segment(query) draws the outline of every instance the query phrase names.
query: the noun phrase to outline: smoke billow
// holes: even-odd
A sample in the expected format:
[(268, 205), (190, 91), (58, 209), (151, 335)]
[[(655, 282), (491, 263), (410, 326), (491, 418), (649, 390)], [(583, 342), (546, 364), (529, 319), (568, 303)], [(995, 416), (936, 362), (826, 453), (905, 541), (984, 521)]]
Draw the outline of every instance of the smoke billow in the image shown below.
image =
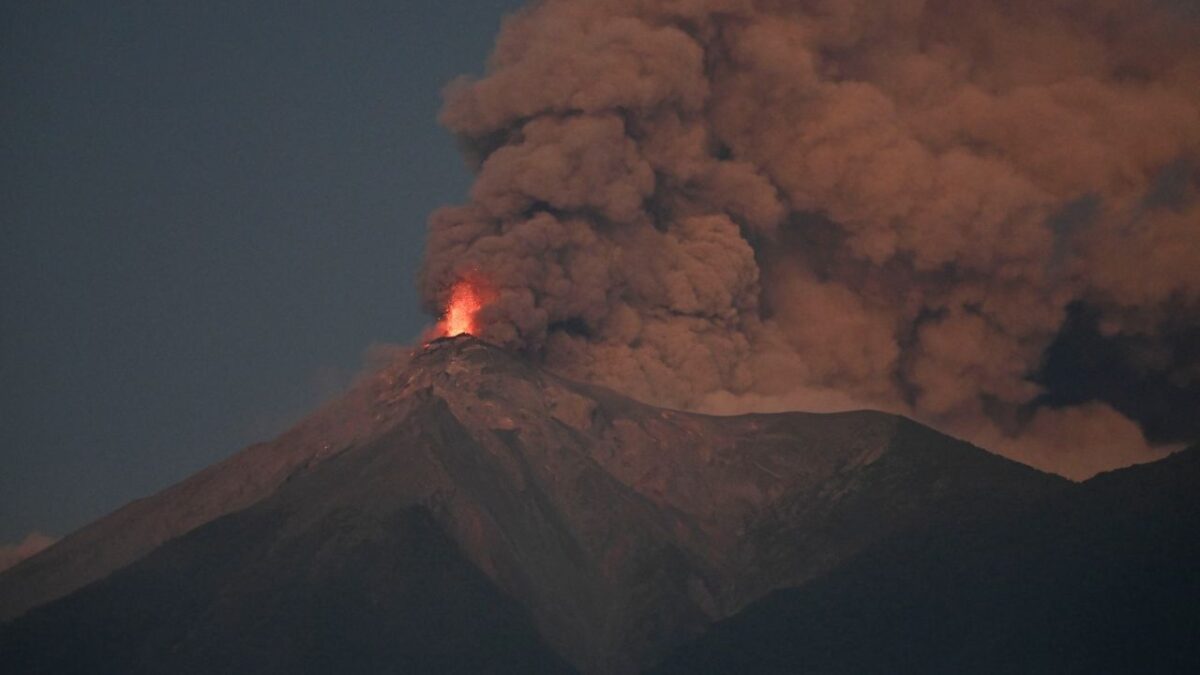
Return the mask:
[[(1200, 32), (1184, 6), (1151, 0), (545, 0), (506, 20), (485, 76), (451, 84), (441, 121), (459, 137), (478, 174), (468, 203), (432, 215), (421, 290), (432, 311), (442, 308), (456, 279), (481, 274), (495, 294), (481, 315), (483, 337), (536, 356), (566, 374), (607, 384), (651, 403), (717, 412), (874, 407), (905, 413), (1045, 468), (1076, 476), (1155, 457), (1137, 424), (1100, 400), (1049, 408), (1035, 376), (1073, 306), (1087, 306), (1107, 336), (1137, 335), (1139, 344), (1154, 345), (1164, 325), (1200, 324)], [(1200, 382), (1200, 368), (1166, 349), (1149, 367), (1194, 387)]]

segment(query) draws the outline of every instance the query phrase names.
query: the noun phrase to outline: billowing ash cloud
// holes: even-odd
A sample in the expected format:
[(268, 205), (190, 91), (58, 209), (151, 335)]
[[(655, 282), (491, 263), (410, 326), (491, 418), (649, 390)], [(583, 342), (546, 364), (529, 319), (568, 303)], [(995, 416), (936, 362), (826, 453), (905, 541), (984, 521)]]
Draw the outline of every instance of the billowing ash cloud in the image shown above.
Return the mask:
[[(468, 204), (439, 210), (432, 218), (421, 290), (432, 312), (442, 307), (454, 280), (475, 273), (494, 286), (495, 300), (483, 311), (484, 337), (534, 355), (565, 374), (606, 384), (652, 403), (718, 412), (871, 406), (908, 414), (1040, 466), (1078, 477), (1154, 456), (1136, 424), (1100, 401), (1056, 409), (1035, 405), (1043, 391), (1032, 379), (1073, 305), (1097, 312), (1105, 336), (1138, 335), (1138, 343), (1153, 345), (1163, 325), (1200, 324), (1200, 38), (1194, 15), (1175, 5), (1145, 0), (546, 0), (507, 20), (484, 78), (451, 84), (441, 121), (460, 137), (478, 175)], [(1191, 387), (1200, 382), (1200, 367), (1167, 354), (1148, 366)]]

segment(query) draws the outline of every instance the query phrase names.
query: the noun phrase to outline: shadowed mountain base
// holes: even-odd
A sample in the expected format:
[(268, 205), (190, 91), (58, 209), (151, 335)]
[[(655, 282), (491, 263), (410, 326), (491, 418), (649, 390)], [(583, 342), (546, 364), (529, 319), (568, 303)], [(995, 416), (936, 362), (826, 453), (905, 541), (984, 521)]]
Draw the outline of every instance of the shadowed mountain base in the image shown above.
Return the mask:
[(849, 675), (907, 673), (1192, 673), (1200, 671), (1200, 510), (1194, 491), (1200, 483), (1200, 446), (1160, 462), (1103, 475), (1016, 514), (997, 514), (975, 528), (938, 526), (866, 552), (829, 575), (797, 588), (777, 591), (678, 650), (652, 672), (657, 675), (825, 673)]
[[(653, 408), (596, 387), (566, 381), (466, 336), (437, 342), (407, 363), (387, 369), (286, 434), (90, 526), (0, 577), (0, 596), (22, 604), (0, 609), (17, 618), (0, 628), (0, 662), (13, 673), (635, 673), (660, 664), (664, 672), (878, 672), (980, 671), (1005, 662), (1030, 672), (1088, 663), (1079, 655), (1134, 620), (1161, 639), (1128, 643), (1132, 653), (1179, 644), (1197, 604), (1193, 579), (1195, 512), (1186, 487), (1196, 484), (1194, 452), (1154, 466), (1103, 476), (1081, 486), (1032, 470), (898, 417), (872, 412), (711, 417)], [(166, 541), (148, 554), (137, 554), (139, 533)], [(54, 601), (69, 581), (77, 589)]]

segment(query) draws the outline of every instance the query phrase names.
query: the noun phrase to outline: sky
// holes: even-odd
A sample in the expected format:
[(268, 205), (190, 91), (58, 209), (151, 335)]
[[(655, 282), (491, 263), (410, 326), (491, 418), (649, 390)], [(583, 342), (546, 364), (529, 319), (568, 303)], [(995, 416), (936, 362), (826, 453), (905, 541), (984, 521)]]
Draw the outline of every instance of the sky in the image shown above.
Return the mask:
[[(412, 342), (428, 323), (419, 298), (440, 302), (466, 266), (487, 269), (497, 290), (483, 337), (533, 355), (566, 375), (605, 383), (648, 402), (713, 412), (877, 406), (909, 415), (990, 448), (1051, 467), (1078, 464), (1083, 477), (1200, 436), (1200, 284), (1188, 257), (1200, 244), (1190, 223), (1200, 201), (1194, 68), (1170, 65), (1196, 54), (1173, 33), (1149, 41), (1138, 31), (1108, 31), (1105, 11), (1056, 14), (1027, 3), (978, 23), (971, 13), (931, 11), (908, 23), (899, 1), (840, 18), (745, 16), (727, 68), (712, 68), (692, 35), (614, 19), (609, 4), (551, 3), (510, 26), (491, 75), (453, 89), (440, 124), (443, 87), (460, 73), (481, 73), (504, 16), (518, 0), (380, 2), (9, 3), (0, 9), (0, 130), (0, 547), (36, 531), (60, 537), (135, 498), (153, 493), (253, 442), (271, 438), (347, 385), (373, 344)], [(936, 36), (963, 49), (913, 53), (905, 33)], [(1160, 0), (1179, 20), (1196, 15), (1197, 0)], [(647, 3), (644, 13), (698, 11), (699, 4)], [(459, 144), (483, 160), (474, 189)], [(829, 49), (796, 48), (798, 34), (817, 36)], [(643, 224), (630, 239), (607, 223)], [(903, 153), (861, 152), (861, 139)], [(1084, 87), (1068, 97), (1041, 81)], [(1068, 258), (1082, 271), (1059, 275)], [(1075, 106), (1079, 94), (1103, 104)]]
[(5, 3), (0, 11), (0, 83), (3, 147), (0, 157), (0, 521), (0, 543), (15, 542), (34, 530), (60, 537), (133, 499), (153, 493), (255, 441), (271, 437), (346, 384), (372, 343), (410, 341), (426, 325), (414, 287), (429, 212), (439, 205), (461, 201), (471, 179), (450, 134), (437, 125), (441, 88), (458, 73), (480, 73), (503, 15), (521, 4), (515, 0), (475, 0), (467, 13), (457, 2), (381, 2)]

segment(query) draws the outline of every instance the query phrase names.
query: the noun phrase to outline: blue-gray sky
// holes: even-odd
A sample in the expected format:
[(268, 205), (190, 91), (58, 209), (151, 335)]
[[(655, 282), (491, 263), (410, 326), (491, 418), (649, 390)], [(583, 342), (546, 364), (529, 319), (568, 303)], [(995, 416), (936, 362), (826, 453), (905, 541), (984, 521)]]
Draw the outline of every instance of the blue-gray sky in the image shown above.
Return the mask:
[[(428, 213), (438, 205), (462, 202), (470, 178), (450, 136), (436, 124), (442, 86), (457, 74), (481, 71), (503, 14), (519, 6), (519, 0), (484, 0), (470, 3), (404, 2), (103, 3), (45, 1), (0, 6), (0, 95), (4, 145), (0, 166), (0, 545), (35, 529), (60, 536), (136, 497), (154, 492), (254, 441), (272, 436), (348, 381), (371, 342), (410, 341), (425, 324), (413, 289)], [(1200, 381), (1194, 378), (1200, 324), (1191, 308), (1171, 308), (1164, 326), (1114, 336), (1099, 330), (1104, 316), (1089, 295), (1071, 304), (1055, 342), (1027, 372), (1043, 389), (1021, 414), (1100, 401), (1139, 424), (1155, 443), (1193, 442), (1199, 432)], [(1162, 173), (1146, 199), (1176, 210), (1195, 195), (1195, 160), (1180, 160)], [(839, 340), (806, 341), (805, 358), (839, 361), (819, 350)], [(545, 41), (578, 49), (554, 24), (546, 24)], [(767, 298), (767, 304), (811, 313), (810, 305)], [(913, 328), (881, 323), (888, 340)], [(605, 47), (597, 41), (580, 59), (602, 57)], [(1198, 0), (1169, 0), (1192, 12)], [(746, 111), (780, 104), (751, 102)], [(527, 93), (538, 90), (536, 68)]]
[(452, 138), (436, 125), (440, 88), (457, 73), (480, 72), (502, 15), (521, 4), (515, 0), (378, 2), (6, 3), (0, 11), (0, 84), (4, 102), (0, 186), (0, 544), (36, 529), (60, 535), (282, 429), (354, 372), (371, 342), (410, 340), (424, 324), (413, 286), (429, 210), (461, 199), (470, 180)]

